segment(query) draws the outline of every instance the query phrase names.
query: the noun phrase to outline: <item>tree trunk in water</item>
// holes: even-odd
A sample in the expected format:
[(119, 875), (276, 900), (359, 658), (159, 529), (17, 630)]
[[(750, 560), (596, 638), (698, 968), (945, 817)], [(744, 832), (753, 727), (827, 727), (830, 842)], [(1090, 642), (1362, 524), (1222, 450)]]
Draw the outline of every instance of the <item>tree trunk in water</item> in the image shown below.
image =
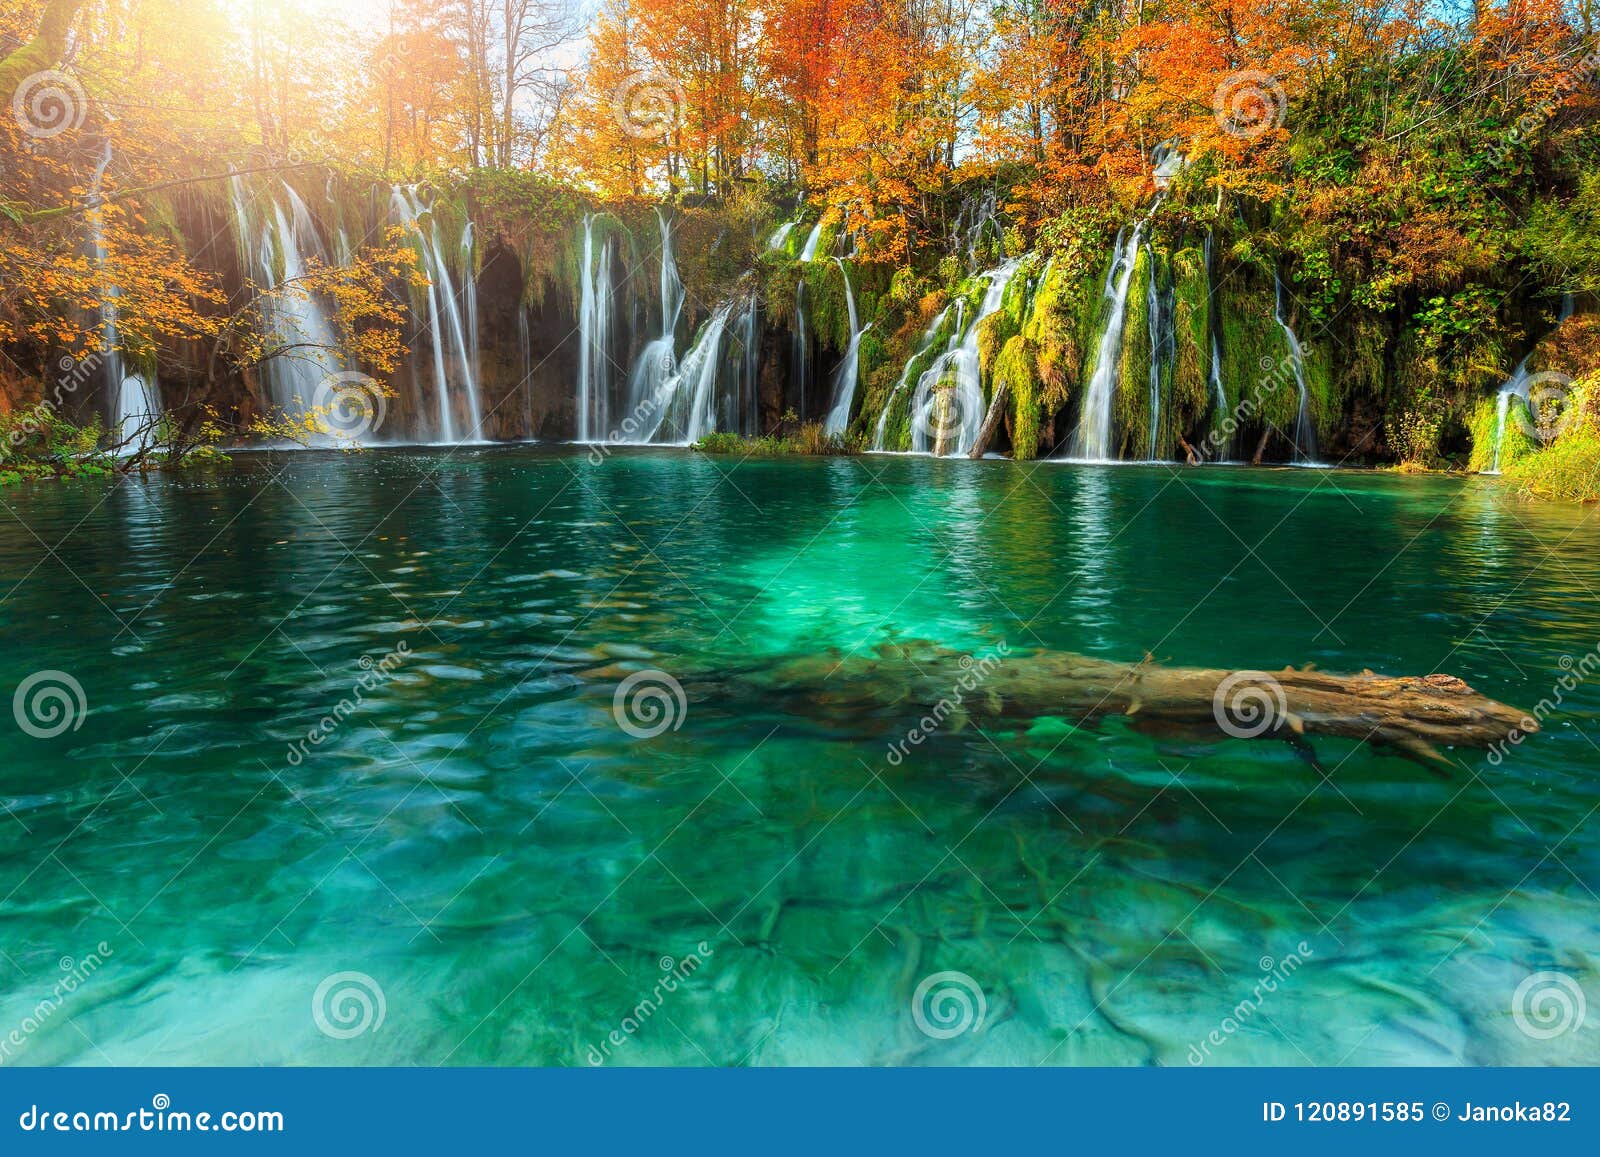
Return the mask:
[[(1151, 659), (1129, 664), (1063, 652), (1011, 653), (1002, 641), (988, 656), (913, 641), (883, 644), (875, 653), (843, 655), (835, 649), (776, 664), (721, 664), (683, 679), (693, 698), (713, 700), (759, 695), (790, 713), (838, 725), (847, 717), (875, 718), (887, 732), (926, 712), (954, 731), (975, 716), (1022, 721), (1042, 716), (1064, 717), (1078, 726), (1112, 715), (1133, 716), (1134, 726), (1207, 738), (1278, 738), (1302, 744), (1308, 735), (1330, 735), (1390, 747), (1418, 761), (1447, 762), (1437, 745), (1489, 748), (1513, 744), (1540, 730), (1537, 720), (1482, 695), (1453, 675), (1386, 677), (1367, 671), (1349, 677), (1290, 667), (1275, 671), (1164, 667)], [(590, 678), (626, 674), (619, 668), (602, 668)]]
[(993, 397), (975, 442), (968, 455), (969, 458), (976, 459), (983, 457), (1005, 412), (1009, 389), (1008, 384), (1002, 381), (996, 384)]

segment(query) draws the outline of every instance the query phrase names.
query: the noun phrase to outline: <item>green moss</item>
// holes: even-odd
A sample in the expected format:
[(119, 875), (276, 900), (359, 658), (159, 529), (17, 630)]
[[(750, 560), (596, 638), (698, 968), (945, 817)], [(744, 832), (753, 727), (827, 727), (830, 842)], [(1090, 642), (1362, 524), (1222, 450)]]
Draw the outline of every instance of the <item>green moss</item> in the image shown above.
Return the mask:
[(977, 332), (980, 376), (986, 400), (989, 395), (996, 360), (1001, 350), (1012, 337), (1016, 336), (1018, 327), (1008, 318), (1003, 310), (998, 310), (979, 322)]
[(1087, 351), (1094, 339), (1104, 274), (1081, 254), (1059, 254), (1050, 262), (1034, 298), (1023, 331), (1035, 353), (1035, 372), (1040, 385), (1040, 402), (1047, 412), (1059, 410), (1075, 399), (1087, 377)]
[(1553, 445), (1525, 456), (1505, 467), (1503, 473), (1523, 493), (1534, 497), (1581, 502), (1600, 502), (1600, 435), (1590, 428), (1559, 438)]
[[(1490, 396), (1479, 400), (1468, 421), (1471, 445), (1468, 469), (1475, 472), (1487, 472), (1495, 468), (1496, 443), (1500, 438), (1498, 397)], [(1500, 470), (1505, 473), (1511, 465), (1538, 451), (1540, 443), (1529, 433), (1533, 423), (1526, 405), (1520, 398), (1512, 397), (1509, 402), (1499, 459)]]
[(1141, 247), (1137, 253), (1128, 291), (1122, 339), (1121, 359), (1113, 401), (1114, 443), (1120, 446), (1119, 456), (1143, 458), (1149, 450), (1150, 418), (1149, 394), (1151, 351), (1149, 337), (1148, 286), (1155, 272), (1149, 247)]
[(1209, 283), (1202, 250), (1191, 247), (1178, 251), (1172, 258), (1174, 317), (1176, 348), (1171, 374), (1169, 409), (1172, 415), (1172, 431), (1200, 431), (1203, 417), (1214, 408), (1210, 383), (1211, 355)]
[(1041, 389), (1037, 374), (1038, 352), (1024, 336), (1015, 335), (1007, 340), (995, 364), (994, 376), (997, 388), (1002, 383), (1009, 387), (1013, 458), (1020, 460), (1032, 459), (1037, 455), (1044, 414), (1040, 401)]
[(1258, 428), (1266, 422), (1285, 430), (1292, 429), (1298, 412), (1298, 392), (1290, 363), (1286, 339), (1274, 318), (1273, 288), (1270, 279), (1263, 279), (1248, 270), (1235, 270), (1218, 285), (1213, 301), (1218, 316), (1224, 384), (1243, 428)]
[(944, 310), (930, 340), (925, 332), (916, 334), (914, 351), (897, 371), (869, 382), (864, 408), (872, 417), (866, 425), (869, 436), (875, 433), (877, 420), (887, 405), (889, 412), (884, 421), (883, 450), (906, 451), (911, 448), (910, 406), (918, 380), (932, 365), (947, 347), (955, 329), (955, 311), (954, 307)]

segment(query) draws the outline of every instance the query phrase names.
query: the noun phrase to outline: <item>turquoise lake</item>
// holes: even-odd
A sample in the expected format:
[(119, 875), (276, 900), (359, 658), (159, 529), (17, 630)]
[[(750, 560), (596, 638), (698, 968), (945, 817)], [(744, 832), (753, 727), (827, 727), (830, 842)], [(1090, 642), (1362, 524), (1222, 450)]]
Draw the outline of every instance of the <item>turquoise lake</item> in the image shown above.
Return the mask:
[[(1080, 466), (892, 457), (748, 460), (671, 452), (507, 448), (244, 455), (209, 473), (12, 486), (0, 495), (0, 753), (0, 1063), (96, 1065), (1600, 1064), (1600, 680), (1565, 690), (1542, 730), (1498, 760), (1460, 749), (1435, 769), (1346, 741), (1316, 740), (1316, 763), (1284, 742), (1150, 736), (1120, 716), (1090, 727), (1047, 716), (1020, 728), (952, 719), (895, 762), (887, 756), (928, 705), (908, 702), (869, 718), (794, 712), (780, 695), (699, 696), (689, 674), (922, 641), (1020, 663), (1040, 648), (1201, 667), (1457, 674), (1483, 693), (1530, 710), (1600, 645), (1600, 522), (1594, 509), (1516, 502), (1495, 481), (1321, 470)], [(1570, 1032), (1531, 1033), (1514, 1007), (1530, 976), (1567, 976)], [(18, 689), (40, 671), (70, 678), (66, 726), (19, 722)], [(961, 973), (970, 1026), (930, 1034), (917, 991), (942, 973)], [(619, 724), (618, 685), (638, 670), (679, 676), (689, 692), (643, 702), (644, 723)]]

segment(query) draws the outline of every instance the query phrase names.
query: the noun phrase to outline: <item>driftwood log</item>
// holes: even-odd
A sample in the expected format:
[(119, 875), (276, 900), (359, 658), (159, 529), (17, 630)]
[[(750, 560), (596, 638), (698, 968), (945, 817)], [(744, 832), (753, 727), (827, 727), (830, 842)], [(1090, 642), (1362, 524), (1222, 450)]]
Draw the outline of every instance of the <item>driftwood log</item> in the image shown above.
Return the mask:
[(979, 459), (984, 456), (1004, 416), (1009, 394), (1009, 385), (1003, 380), (995, 385), (992, 399), (973, 446), (967, 456), (972, 459)]
[(1079, 724), (1114, 715), (1133, 717), (1136, 726), (1217, 738), (1276, 738), (1302, 744), (1306, 736), (1331, 735), (1389, 747), (1418, 760), (1445, 762), (1440, 746), (1485, 748), (1540, 729), (1525, 713), (1481, 695), (1460, 679), (1442, 674), (1391, 677), (1364, 671), (1355, 675), (1327, 674), (1308, 667), (1273, 671), (1170, 667), (1152, 661), (1122, 663), (1062, 652), (1014, 653), (1003, 647), (968, 654), (923, 643), (894, 643), (867, 654), (822, 653), (766, 667), (719, 671), (699, 693), (723, 691), (754, 692), (787, 700), (790, 710), (829, 720), (866, 712), (906, 723), (932, 715), (942, 728), (958, 729), (970, 719), (1057, 716)]

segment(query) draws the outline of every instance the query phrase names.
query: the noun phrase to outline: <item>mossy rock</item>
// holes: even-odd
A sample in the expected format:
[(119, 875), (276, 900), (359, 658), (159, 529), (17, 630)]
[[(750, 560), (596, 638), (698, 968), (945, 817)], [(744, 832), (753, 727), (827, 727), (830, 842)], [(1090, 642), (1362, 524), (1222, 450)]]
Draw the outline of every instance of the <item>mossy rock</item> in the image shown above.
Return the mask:
[(1019, 334), (1007, 339), (995, 363), (994, 378), (996, 388), (1003, 384), (1010, 389), (1009, 402), (1012, 432), (1012, 457), (1018, 460), (1028, 460), (1037, 456), (1042, 427), (1045, 415), (1041, 402), (1041, 389), (1036, 370), (1039, 352), (1027, 338)]
[[(1499, 400), (1497, 396), (1481, 398), (1472, 412), (1468, 425), (1471, 437), (1471, 448), (1468, 465), (1469, 470), (1482, 473), (1495, 469), (1496, 443), (1499, 438)], [(1528, 433), (1532, 426), (1532, 420), (1527, 407), (1520, 397), (1512, 397), (1509, 402), (1499, 460), (1499, 469), (1506, 474), (1513, 465), (1540, 450), (1540, 442)]]

